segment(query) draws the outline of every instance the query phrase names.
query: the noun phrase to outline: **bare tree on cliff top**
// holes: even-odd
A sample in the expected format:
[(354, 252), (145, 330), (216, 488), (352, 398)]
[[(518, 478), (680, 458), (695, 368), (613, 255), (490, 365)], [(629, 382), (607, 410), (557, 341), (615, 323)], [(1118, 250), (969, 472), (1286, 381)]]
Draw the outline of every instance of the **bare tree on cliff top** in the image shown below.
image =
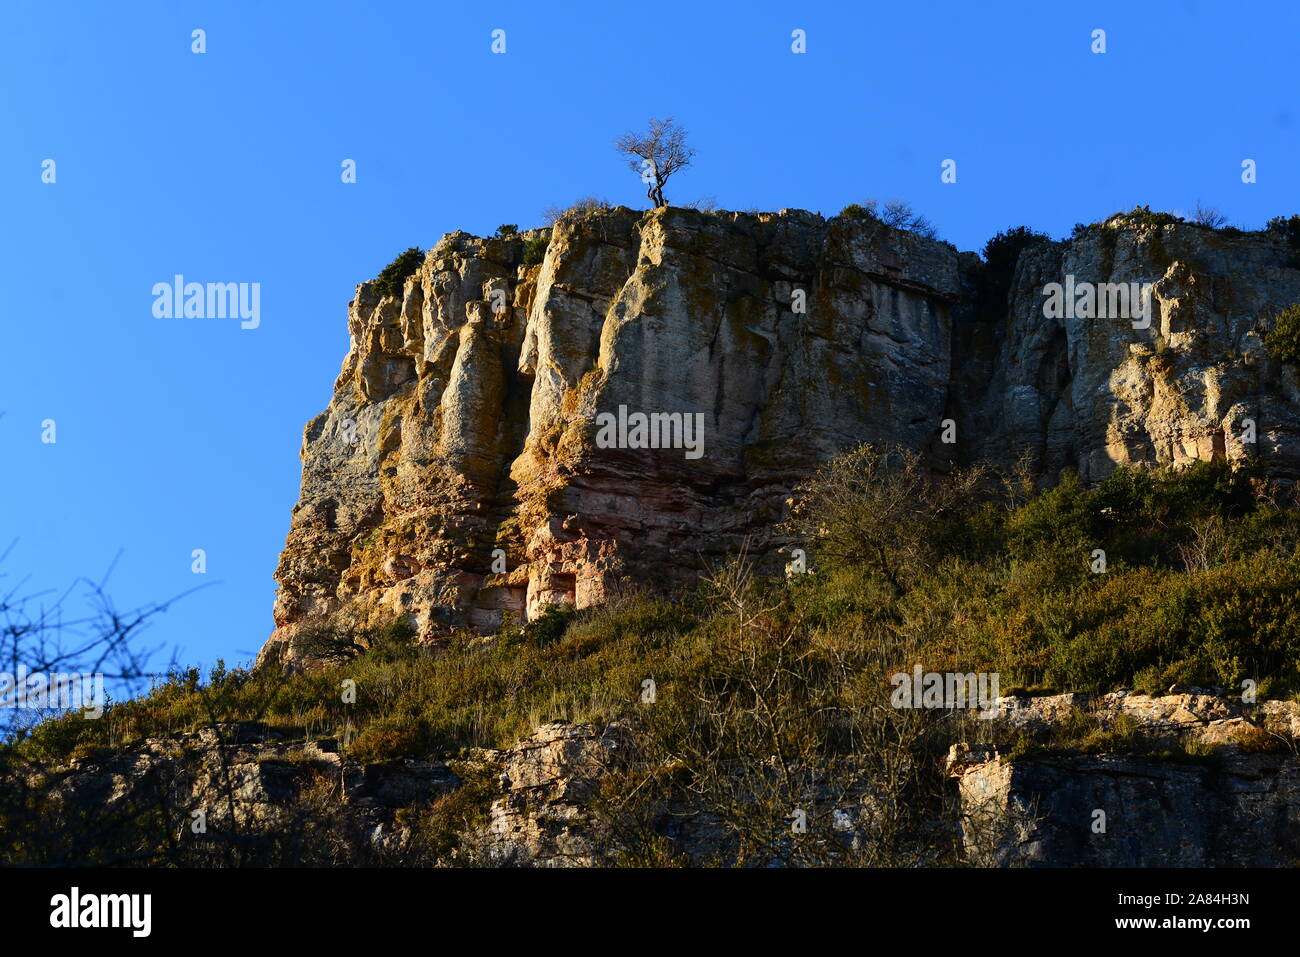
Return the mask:
[(647, 195), (655, 208), (667, 205), (662, 188), (673, 174), (690, 165), (695, 153), (685, 142), (686, 131), (671, 116), (665, 120), (651, 118), (646, 134), (626, 133), (616, 139), (615, 146), (618, 151), (629, 156), (629, 167), (639, 173), (647, 187)]

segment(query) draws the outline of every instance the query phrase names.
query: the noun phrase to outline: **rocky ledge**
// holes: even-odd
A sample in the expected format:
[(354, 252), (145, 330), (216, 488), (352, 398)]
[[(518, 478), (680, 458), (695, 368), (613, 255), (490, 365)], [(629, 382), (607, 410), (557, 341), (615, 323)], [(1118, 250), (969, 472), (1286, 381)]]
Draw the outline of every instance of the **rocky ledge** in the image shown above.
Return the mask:
[[(711, 864), (733, 838), (724, 822), (691, 803), (688, 780), (648, 810), (649, 831), (630, 840), (605, 798), (607, 785), (638, 757), (636, 736), (626, 727), (548, 723), (506, 750), (475, 749), (444, 759), (361, 762), (349, 758), (336, 740), (289, 739), (285, 731), (246, 721), (79, 756), (26, 782), (67, 823), (84, 817), (99, 835), (128, 827), (132, 840), (171, 849), (188, 863), (295, 863), (511, 866), (605, 866), (634, 861), (648, 839), (670, 849), (672, 861)], [(954, 792), (926, 827), (961, 851), (943, 862), (979, 866), (1290, 866), (1300, 859), (1300, 704), (1274, 700), (1251, 706), (1213, 694), (1187, 693), (1157, 697), (1120, 693), (1001, 699), (996, 719), (967, 722), (995, 742), (953, 745), (946, 766)], [(829, 863), (851, 863), (877, 840), (871, 785), (864, 781), (858, 792), (839, 794), (843, 805), (817, 820), (837, 831)], [(791, 842), (803, 839), (782, 819)]]
[(1256, 706), (1206, 692), (1152, 697), (1121, 693), (1002, 699), (1000, 723), (1041, 739), (1072, 719), (1094, 722), (1100, 735), (1121, 733), (1131, 753), (1080, 753), (1078, 748), (1017, 755), (992, 745), (954, 745), (948, 757), (948, 772), (958, 780), (967, 850), (972, 863), (996, 866), (1163, 867), (1295, 866), (1300, 860), (1300, 703), (1268, 700)]

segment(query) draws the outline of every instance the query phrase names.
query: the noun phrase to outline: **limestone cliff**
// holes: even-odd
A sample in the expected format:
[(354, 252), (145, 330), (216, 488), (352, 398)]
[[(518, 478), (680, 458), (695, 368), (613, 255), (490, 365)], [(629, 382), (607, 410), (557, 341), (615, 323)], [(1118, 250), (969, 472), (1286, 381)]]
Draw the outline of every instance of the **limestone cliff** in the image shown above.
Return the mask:
[[(1274, 315), (1300, 299), (1300, 274), (1291, 248), (1276, 234), (1211, 230), (1194, 224), (1145, 225), (1115, 218), (1083, 230), (1071, 241), (1031, 246), (1022, 255), (1007, 305), (1005, 322), (982, 325), (970, 336), (972, 370), (955, 378), (952, 390), (957, 420), (965, 426), (963, 454), (997, 461), (1009, 452), (1029, 450), (1040, 473), (1053, 476), (1063, 467), (1074, 467), (1086, 481), (1102, 478), (1118, 463), (1178, 463), (1220, 457), (1236, 460), (1257, 453), (1272, 476), (1289, 484), (1300, 474), (1300, 423), (1296, 371), (1267, 357), (1260, 337)], [(1149, 327), (1136, 329), (1130, 319), (1078, 315), (1053, 320), (1044, 317), (1044, 286), (1069, 278), (1076, 284), (1151, 284)], [(1250, 441), (1246, 421), (1254, 421), (1254, 444)]]
[[(491, 240), (451, 233), (434, 247), (398, 297), (377, 295), (375, 282), (361, 283), (349, 308), (351, 344), (329, 406), (304, 431), (302, 492), (280, 562), (272, 648), (288, 647), (301, 625), (331, 615), (383, 621), (406, 615), (425, 638), (455, 626), (492, 630), (506, 612), (531, 617), (548, 603), (596, 604), (624, 582), (665, 586), (688, 581), (708, 560), (743, 548), (777, 561), (775, 526), (792, 488), (813, 466), (838, 451), (865, 441), (921, 448), (935, 467), (981, 459), (1006, 464), (1025, 450), (1047, 481), (1068, 465), (1094, 480), (1118, 463), (1177, 461), (1258, 453), (1275, 478), (1291, 482), (1300, 472), (1300, 421), (1295, 370), (1269, 359), (1260, 343), (1269, 316), (1300, 298), (1300, 275), (1288, 245), (1273, 233), (1222, 233), (1189, 224), (1154, 226), (1120, 218), (1082, 230), (1071, 240), (1028, 247), (997, 319), (981, 322), (974, 304), (980, 257), (875, 221), (784, 210), (775, 214), (706, 213), (670, 207), (645, 213), (621, 208), (561, 220), (551, 229)], [(1047, 317), (1043, 287), (1070, 282), (1150, 284), (1150, 328), (1135, 328), (1129, 318)], [(657, 416), (669, 447), (640, 447), (633, 429), (614, 447), (599, 439), (598, 416)], [(698, 421), (697, 450), (667, 428)], [(541, 263), (527, 264), (526, 246), (540, 237), (547, 243)]]

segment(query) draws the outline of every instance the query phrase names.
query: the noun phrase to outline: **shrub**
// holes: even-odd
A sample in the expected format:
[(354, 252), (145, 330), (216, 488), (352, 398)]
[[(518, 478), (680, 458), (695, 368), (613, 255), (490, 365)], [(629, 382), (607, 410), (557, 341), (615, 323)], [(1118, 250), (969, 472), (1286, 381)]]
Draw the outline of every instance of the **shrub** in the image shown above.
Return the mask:
[(1121, 467), (1092, 489), (1086, 488), (1074, 473), (1066, 473), (1058, 486), (1045, 492), (1011, 514), (1007, 521), (1009, 553), (1025, 560), (1045, 548), (1085, 555), (1098, 546), (1106, 551), (1110, 563), (1118, 559), (1133, 564), (1171, 564), (1182, 556), (1181, 546), (1195, 537), (1195, 523), (1208, 518), (1241, 518), (1256, 508), (1252, 482), (1258, 477), (1254, 467), (1234, 468), (1223, 462), (1199, 462), (1187, 469), (1158, 471), (1140, 467)]
[(1004, 315), (1015, 270), (1021, 253), (1030, 246), (1051, 241), (1047, 235), (1022, 226), (998, 233), (985, 244), (983, 251), (984, 263), (979, 275), (977, 311), (981, 319), (994, 320)]
[(1293, 215), (1289, 217), (1275, 217), (1269, 220), (1265, 228), (1269, 232), (1280, 235), (1287, 243), (1291, 251), (1289, 265), (1294, 268), (1300, 268), (1300, 215)]
[[(369, 652), (378, 660), (387, 661), (403, 660), (413, 653), (414, 626), (403, 620), (381, 627), (360, 627), (345, 621), (327, 619), (302, 625), (294, 640), (300, 651), (307, 656), (329, 662), (338, 663), (349, 661)], [(211, 679), (214, 685), (221, 685), (227, 674), (214, 672)]]
[(323, 621), (304, 624), (299, 629), (295, 639), (303, 654), (326, 662), (342, 662), (354, 659), (365, 652), (368, 644), (365, 636), (353, 630), (343, 628)]
[(1300, 249), (1300, 215), (1293, 215), (1289, 217), (1275, 217), (1269, 220), (1266, 226), (1266, 230), (1282, 235), (1293, 249)]
[(399, 619), (371, 633), (368, 650), (374, 660), (389, 664), (411, 662), (421, 657), (421, 648), (414, 643), (417, 634), (415, 626), (407, 619)]
[(1300, 302), (1286, 308), (1274, 318), (1273, 327), (1264, 335), (1264, 343), (1269, 354), (1277, 360), (1292, 364), (1300, 364)]
[(381, 271), (376, 281), (376, 290), (381, 297), (402, 295), (405, 280), (417, 271), (425, 254), (417, 247), (410, 247), (399, 255)]
[(705, 196), (684, 204), (684, 208), (692, 209), (706, 213), (715, 213), (718, 209), (718, 203), (715, 196)]
[(78, 712), (73, 712), (51, 718), (37, 725), (25, 736), (20, 732), (19, 737), (27, 754), (45, 759), (59, 759), (68, 756), (79, 749), (84, 750), (103, 743), (98, 721), (88, 721)]
[(568, 221), (580, 219), (588, 215), (606, 212), (613, 208), (608, 201), (592, 196), (587, 196), (579, 199), (566, 208), (551, 205), (544, 210), (542, 215), (546, 226), (553, 226), (563, 220)]
[(895, 198), (882, 204), (872, 197), (863, 204), (851, 204), (843, 208), (839, 215), (852, 220), (881, 222), (888, 227), (910, 231), (929, 239), (938, 239), (937, 230), (929, 220), (914, 211), (910, 204), (903, 200)]
[(541, 615), (527, 623), (522, 630), (524, 638), (539, 647), (544, 647), (557, 641), (563, 637), (575, 613), (572, 606), (567, 604), (561, 606), (551, 605), (546, 607)]
[(929, 477), (918, 453), (905, 449), (881, 449), (865, 444), (829, 462), (798, 488), (796, 501), (782, 530), (813, 546), (819, 556), (833, 566), (864, 565), (883, 577), (898, 595), (939, 555), (956, 550), (965, 537), (963, 502), (969, 497), (983, 474), (975, 470), (940, 478)]
[(1196, 224), (1215, 230), (1222, 229), (1227, 223), (1227, 218), (1216, 208), (1203, 206), (1198, 200), (1192, 221)]
[(497, 793), (497, 777), (494, 766), (467, 761), (456, 761), (451, 765), (462, 783), (460, 787), (436, 799), (427, 808), (418, 805), (399, 808), (395, 813), (397, 826), (411, 829), (411, 843), (394, 863), (399, 865), (412, 863), (412, 859), (444, 864), (450, 861), (467, 864), (478, 863), (472, 834), (488, 822), (491, 804)]
[(517, 224), (502, 224), (497, 227), (495, 238), (500, 239), (507, 239), (516, 237), (518, 233), (518, 228)]
[(1153, 212), (1147, 205), (1136, 206), (1130, 211), (1116, 213), (1107, 220), (1107, 224), (1117, 224), (1156, 227), (1161, 227), (1178, 223), (1185, 222), (1183, 218), (1170, 213), (1160, 212)]
[[(944, 859), (956, 851), (925, 822), (941, 812), (946, 786), (933, 755), (942, 754), (962, 718), (937, 723), (917, 709), (891, 707), (888, 674), (902, 662), (914, 660), (911, 639), (852, 618), (826, 629), (814, 626), (788, 597), (793, 585), (761, 582), (743, 559), (729, 565), (707, 581), (714, 613), (704, 627), (709, 634), (691, 660), (654, 674), (659, 688), (656, 705), (630, 712), (638, 746), (618, 770), (604, 780), (593, 807), (611, 822), (615, 842), (624, 862), (642, 864), (675, 863), (674, 845), (663, 840), (663, 807), (688, 788), (693, 817), (716, 835), (714, 864), (729, 866), (756, 866), (833, 864), (896, 865)], [(832, 824), (845, 812), (834, 809), (859, 807), (864, 785), (871, 789), (871, 809), (855, 821), (868, 838), (859, 843)], [(790, 840), (790, 809), (805, 808), (808, 818), (807, 839)], [(805, 579), (798, 589), (819, 587)]]
[(549, 237), (545, 235), (538, 235), (527, 240), (525, 244), (523, 263), (528, 266), (537, 265), (543, 261), (549, 242)]
[(419, 757), (425, 750), (425, 734), (421, 722), (408, 715), (399, 714), (380, 717), (366, 725), (348, 750), (349, 758), (364, 763), (377, 763), (404, 757)]

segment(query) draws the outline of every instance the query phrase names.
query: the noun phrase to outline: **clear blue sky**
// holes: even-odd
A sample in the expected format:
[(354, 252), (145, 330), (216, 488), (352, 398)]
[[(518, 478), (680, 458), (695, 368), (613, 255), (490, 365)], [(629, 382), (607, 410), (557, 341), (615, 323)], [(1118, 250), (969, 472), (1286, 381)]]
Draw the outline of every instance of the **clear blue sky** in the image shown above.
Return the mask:
[[(670, 202), (713, 196), (726, 209), (801, 207), (829, 215), (865, 197), (906, 197), (961, 249), (978, 249), (994, 231), (1023, 223), (1056, 235), (1136, 203), (1188, 211), (1200, 199), (1250, 229), (1276, 214), (1297, 212), (1299, 18), (1295, 3), (649, 3), (77, 3), (4, 1), (0, 8), (0, 268), (4, 298), (0, 366), (0, 546), (17, 539), (4, 571), (51, 589), (102, 571), (123, 550), (110, 588), (122, 606), (164, 599), (206, 579), (212, 586), (176, 604), (150, 631), (191, 663), (248, 660), (272, 629), (273, 571), (298, 491), (301, 428), (325, 406), (347, 347), (346, 306), (356, 282), (373, 276), (399, 251), (458, 228), (484, 234), (504, 222), (537, 226), (542, 208), (590, 194), (631, 205), (644, 203), (643, 186), (610, 149), (613, 137), (655, 115), (675, 115), (690, 131), (698, 162), (668, 188)], [(151, 287), (179, 273), (193, 280), (261, 283), (261, 328), (242, 331), (234, 320), (155, 319)], [(207, 578), (190, 574), (192, 549), (208, 552)], [(1258, 161), (1258, 183), (1241, 183), (1241, 159)], [(958, 183), (940, 183), (940, 163), (957, 160)], [(789, 52), (793, 29), (807, 31), (807, 54)], [(358, 183), (339, 181), (344, 158), (357, 161)], [(42, 420), (57, 421), (57, 444), (40, 442)], [(1090, 53), (1093, 29), (1106, 30), (1107, 53)], [(490, 32), (505, 29), (507, 53), (492, 54)], [(207, 53), (191, 53), (193, 29), (206, 30)], [(41, 162), (56, 160), (57, 182), (41, 183)]]

